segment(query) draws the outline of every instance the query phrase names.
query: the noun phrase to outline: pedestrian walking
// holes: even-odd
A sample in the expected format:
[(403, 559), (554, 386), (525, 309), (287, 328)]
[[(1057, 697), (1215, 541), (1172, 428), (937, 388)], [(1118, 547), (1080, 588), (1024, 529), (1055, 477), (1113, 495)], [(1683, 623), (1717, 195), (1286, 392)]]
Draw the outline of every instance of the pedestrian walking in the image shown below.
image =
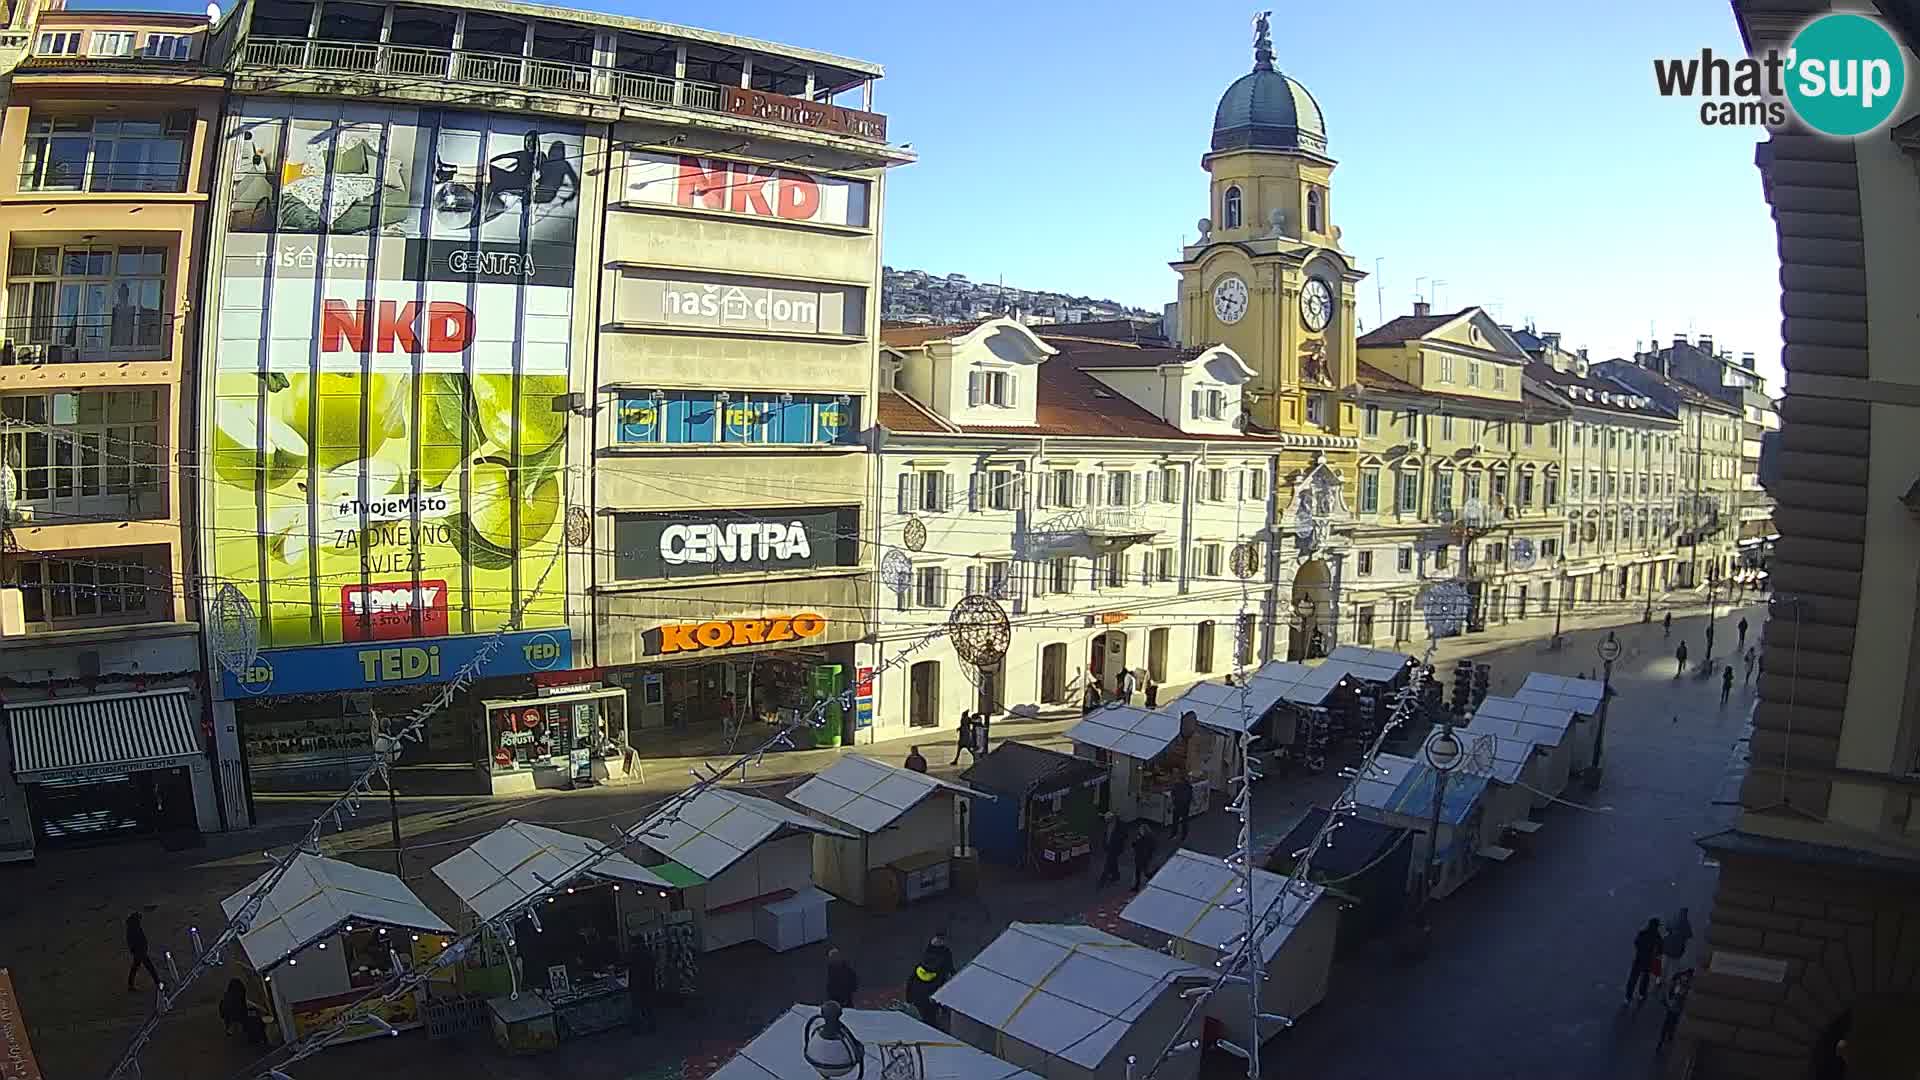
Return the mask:
[(1745, 652), (1745, 668), (1744, 683), (1751, 684), (1756, 661), (1756, 647), (1749, 646)]
[(904, 767), (909, 770), (924, 774), (928, 773), (928, 762), (922, 754), (919, 745), (910, 746), (910, 751), (904, 762)]
[(1654, 1049), (1656, 1054), (1661, 1053), (1673, 1036), (1684, 1010), (1686, 1001), (1690, 991), (1694, 975), (1694, 970), (1690, 968), (1675, 973), (1665, 992), (1664, 1000), (1665, 1014), (1660, 1032)]
[(1104, 842), (1102, 871), (1096, 881), (1096, 887), (1100, 888), (1110, 884), (1117, 884), (1120, 879), (1120, 861), (1126, 845), (1126, 830), (1116, 814), (1110, 811), (1104, 817)]
[(950, 765), (958, 765), (962, 752), (973, 753), (972, 744), (973, 726), (975, 721), (971, 712), (963, 710), (959, 719), (955, 753)]
[(218, 1009), (218, 1014), (223, 1022), (226, 1034), (230, 1036), (244, 1036), (249, 1045), (264, 1046), (267, 1040), (264, 1020), (265, 1008), (247, 998), (244, 983), (236, 977), (229, 981)]
[(1137, 679), (1135, 673), (1130, 669), (1125, 669), (1121, 674), (1119, 682), (1119, 694), (1122, 702), (1130, 706), (1137, 688)]
[(1737, 625), (1737, 629), (1740, 649), (1744, 650), (1745, 646), (1745, 639), (1747, 635), (1749, 627), (1748, 620), (1743, 616)]
[(1675, 680), (1680, 678), (1684, 671), (1688, 654), (1687, 646), (1683, 639), (1676, 648), (1676, 669), (1674, 675)]
[(1721, 703), (1723, 707), (1728, 704), (1733, 685), (1734, 675), (1730, 664), (1723, 669)]
[(1624, 1003), (1631, 1004), (1637, 998), (1643, 1002), (1647, 995), (1649, 982), (1652, 977), (1663, 948), (1660, 922), (1658, 918), (1650, 918), (1642, 930), (1638, 932), (1633, 940), (1633, 959), (1624, 993)]
[(1662, 951), (1671, 968), (1677, 971), (1681, 961), (1685, 958), (1693, 932), (1687, 907), (1681, 907), (1673, 921), (1666, 926), (1662, 940)]
[(1150, 710), (1157, 708), (1159, 685), (1150, 678), (1146, 683), (1145, 692), (1145, 707)]
[(953, 975), (954, 965), (952, 953), (946, 942), (944, 931), (937, 931), (931, 939), (920, 961), (911, 973), (905, 993), (906, 1001), (917, 1010), (925, 1023), (938, 1029), (940, 1008), (933, 1000), (934, 993)]
[(1670, 611), (1663, 616), (1663, 638), (1669, 638), (1671, 634), (1672, 620), (1672, 615)]
[(655, 952), (644, 936), (631, 938), (628, 961), (628, 991), (630, 1011), (629, 1028), (633, 1033), (653, 1033), (657, 1027), (655, 1012), (655, 994), (657, 987), (657, 958)]
[(1185, 842), (1188, 836), (1188, 827), (1193, 795), (1193, 786), (1189, 778), (1182, 776), (1172, 787), (1170, 794), (1170, 832), (1176, 833), (1176, 842)]
[(142, 916), (138, 911), (128, 914), (125, 924), (125, 941), (131, 960), (127, 975), (127, 991), (136, 990), (136, 976), (139, 970), (144, 968), (157, 988), (164, 988), (164, 984), (149, 955), (149, 943), (142, 924)]
[(837, 948), (830, 948), (827, 957), (826, 982), (826, 1000), (836, 1001), (846, 1008), (852, 1008), (859, 985), (857, 973), (846, 961), (842, 952)]
[(1150, 823), (1144, 821), (1139, 823), (1133, 843), (1134, 867), (1134, 876), (1133, 891), (1138, 892), (1151, 874), (1153, 860), (1157, 845)]

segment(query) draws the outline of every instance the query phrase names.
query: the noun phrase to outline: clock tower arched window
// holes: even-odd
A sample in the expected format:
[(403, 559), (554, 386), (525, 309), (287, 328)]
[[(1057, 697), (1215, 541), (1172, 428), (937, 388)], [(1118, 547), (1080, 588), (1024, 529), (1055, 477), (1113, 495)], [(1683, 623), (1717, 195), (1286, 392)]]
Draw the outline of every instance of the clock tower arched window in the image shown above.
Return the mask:
[(1317, 189), (1310, 189), (1307, 194), (1307, 228), (1310, 233), (1321, 233), (1325, 232), (1323, 197), (1322, 193)]
[(1242, 209), (1242, 195), (1239, 186), (1229, 186), (1224, 193), (1222, 210), (1223, 228), (1234, 229), (1241, 227), (1243, 214)]

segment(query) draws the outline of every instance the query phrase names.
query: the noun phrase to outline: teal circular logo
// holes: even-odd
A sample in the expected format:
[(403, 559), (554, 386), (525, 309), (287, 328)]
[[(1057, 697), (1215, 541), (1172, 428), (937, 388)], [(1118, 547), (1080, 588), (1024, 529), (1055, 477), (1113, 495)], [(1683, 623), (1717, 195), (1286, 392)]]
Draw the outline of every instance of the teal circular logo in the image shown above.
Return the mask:
[(1902, 98), (1906, 73), (1903, 52), (1894, 38), (1879, 22), (1862, 15), (1845, 13), (1825, 15), (1805, 25), (1795, 37), (1789, 55), (1786, 94), (1801, 120), (1816, 131), (1833, 136), (1855, 136), (1872, 131), (1887, 121)]

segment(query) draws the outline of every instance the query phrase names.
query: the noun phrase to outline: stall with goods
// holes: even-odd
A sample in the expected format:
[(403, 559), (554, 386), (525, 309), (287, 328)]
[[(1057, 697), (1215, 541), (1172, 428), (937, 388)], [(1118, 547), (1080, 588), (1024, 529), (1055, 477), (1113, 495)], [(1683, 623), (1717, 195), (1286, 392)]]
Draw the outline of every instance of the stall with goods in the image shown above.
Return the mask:
[(992, 800), (975, 802), (971, 837), (983, 860), (1059, 876), (1077, 869), (1090, 857), (1101, 827), (1100, 801), (1107, 782), (1108, 770), (1092, 761), (1015, 741), (1003, 742), (961, 774), (961, 780), (974, 789), (994, 796)]
[(849, 753), (789, 793), (787, 800), (850, 832), (851, 836), (820, 834), (813, 838), (814, 882), (849, 903), (885, 910), (946, 891), (952, 885), (955, 861), (972, 858), (965, 827), (970, 799), (993, 800), (992, 796), (966, 786)]
[(1196, 720), (1185, 718), (1170, 705), (1152, 710), (1128, 705), (1111, 705), (1091, 711), (1063, 734), (1074, 744), (1075, 754), (1109, 769), (1109, 809), (1126, 819), (1168, 824), (1174, 820), (1175, 788), (1183, 782), (1192, 788), (1188, 814), (1200, 815), (1210, 806), (1206, 759), (1215, 741), (1211, 731), (1203, 732)]

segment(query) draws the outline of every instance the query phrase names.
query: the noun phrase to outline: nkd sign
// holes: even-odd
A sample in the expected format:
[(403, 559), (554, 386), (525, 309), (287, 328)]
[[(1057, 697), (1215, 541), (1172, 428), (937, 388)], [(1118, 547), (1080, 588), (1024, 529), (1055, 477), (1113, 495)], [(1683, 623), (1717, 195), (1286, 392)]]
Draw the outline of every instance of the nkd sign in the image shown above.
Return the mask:
[(668, 155), (630, 151), (626, 159), (624, 181), (627, 203), (674, 207), (807, 224), (864, 227), (868, 225), (868, 185), (861, 181), (804, 172), (788, 168), (685, 155)]
[(627, 513), (614, 516), (615, 571), (620, 580), (637, 580), (782, 571), (857, 564), (858, 513), (855, 509), (734, 511), (709, 517), (688, 513)]

